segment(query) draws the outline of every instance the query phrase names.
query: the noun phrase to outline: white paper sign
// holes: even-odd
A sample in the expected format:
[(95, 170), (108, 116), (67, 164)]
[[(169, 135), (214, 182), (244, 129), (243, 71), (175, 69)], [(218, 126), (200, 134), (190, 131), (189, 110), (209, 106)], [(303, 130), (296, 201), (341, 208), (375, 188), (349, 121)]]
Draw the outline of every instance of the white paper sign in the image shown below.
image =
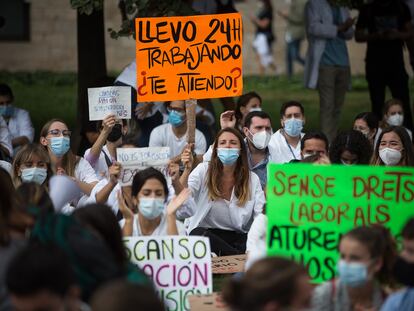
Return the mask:
[(56, 211), (60, 212), (65, 205), (75, 199), (80, 197), (81, 191), (77, 183), (66, 175), (54, 175), (49, 181), (49, 195), (53, 203), (54, 207)]
[(149, 236), (147, 237), (135, 237), (125, 238), (124, 241), (130, 261), (136, 264), (152, 279), (161, 299), (169, 310), (191, 310), (187, 297), (196, 294), (208, 294), (212, 293), (212, 283), (211, 256), (209, 239), (205, 237), (195, 236)]
[(108, 114), (113, 113), (119, 119), (131, 119), (131, 87), (125, 86), (112, 86), (110, 87), (92, 88), (88, 88), (89, 119), (91, 121), (99, 120), (103, 120)]
[(167, 169), (170, 157), (170, 147), (148, 147), (146, 148), (117, 148), (117, 161), (121, 163), (122, 167), (121, 177), (119, 182), (122, 186), (131, 185), (134, 176), (137, 172), (149, 167), (153, 167), (159, 170), (166, 176), (168, 176)]

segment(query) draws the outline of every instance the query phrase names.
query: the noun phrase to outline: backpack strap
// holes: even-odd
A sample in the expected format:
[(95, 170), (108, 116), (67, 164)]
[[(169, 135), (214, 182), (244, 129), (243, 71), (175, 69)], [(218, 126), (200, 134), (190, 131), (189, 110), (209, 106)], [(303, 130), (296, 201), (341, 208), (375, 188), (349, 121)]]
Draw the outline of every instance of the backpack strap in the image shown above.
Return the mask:
[(104, 155), (106, 164), (107, 164), (108, 168), (111, 166), (112, 166), (112, 161), (105, 151), (102, 149), (102, 151)]

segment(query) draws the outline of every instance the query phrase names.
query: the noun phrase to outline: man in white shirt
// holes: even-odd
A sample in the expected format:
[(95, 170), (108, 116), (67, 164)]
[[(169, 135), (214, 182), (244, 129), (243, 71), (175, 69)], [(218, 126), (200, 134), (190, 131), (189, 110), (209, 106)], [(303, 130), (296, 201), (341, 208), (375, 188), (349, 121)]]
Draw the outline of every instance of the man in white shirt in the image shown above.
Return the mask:
[(15, 107), (13, 104), (14, 97), (11, 89), (8, 85), (4, 84), (0, 84), (0, 114), (4, 119), (6, 123), (11, 137), (11, 141), (13, 148), (17, 148), (25, 144), (32, 142), (34, 137), (34, 130), (29, 114), (26, 110), (19, 108)]
[(282, 128), (272, 135), (269, 145), (269, 149), (271, 157), (270, 160), (275, 163), (287, 163), (293, 160), (302, 160), (301, 154), (300, 145), (301, 138), (305, 135), (301, 132), (305, 123), (305, 118), (304, 107), (298, 102), (294, 101), (290, 101), (283, 104), (280, 110), (280, 120)]
[[(185, 102), (181, 100), (177, 101), (173, 101), (167, 104), (168, 116), (169, 123), (161, 125), (153, 129), (150, 136), (149, 147), (170, 147), (171, 157), (172, 161), (178, 163), (181, 161), (181, 155), (187, 145), (187, 130), (186, 113)], [(206, 150), (206, 140), (202, 132), (196, 129), (195, 132), (195, 138), (194, 153), (198, 156), (198, 160), (195, 162), (202, 162), (201, 158)]]

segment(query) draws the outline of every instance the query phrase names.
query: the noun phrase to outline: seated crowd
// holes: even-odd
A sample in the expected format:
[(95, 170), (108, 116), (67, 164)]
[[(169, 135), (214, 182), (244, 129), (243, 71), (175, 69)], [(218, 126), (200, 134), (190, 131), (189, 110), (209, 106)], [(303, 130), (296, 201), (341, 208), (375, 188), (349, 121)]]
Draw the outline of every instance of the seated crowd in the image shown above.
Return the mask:
[[(395, 99), (385, 102), (383, 120), (379, 121), (371, 111), (358, 113), (347, 131), (340, 132), (331, 142), (323, 132), (307, 130), (305, 110), (301, 102), (289, 101), (281, 105), (279, 118), (263, 111), (260, 95), (252, 92), (240, 96), (235, 110), (224, 111), (220, 116), (220, 129), (210, 140), (201, 129), (195, 129), (195, 143), (187, 143), (188, 127), (185, 101), (165, 102), (157, 113), (163, 116), (151, 131), (137, 131), (142, 115), (129, 121), (116, 119), (115, 115), (109, 114), (96, 125), (97, 134), (87, 150), (79, 156), (71, 150), (72, 132), (64, 120), (52, 119), (43, 125), (36, 141), (28, 112), (14, 106), (12, 90), (6, 85), (0, 84), (0, 310), (131, 310), (131, 306), (139, 306), (139, 310), (163, 310), (150, 281), (139, 269), (129, 263), (122, 241), (123, 237), (136, 236), (195, 235), (209, 237), (213, 257), (247, 253), (246, 273), (227, 282), (222, 291), (223, 299), (232, 310), (342, 310), (346, 311), (391, 310), (414, 310), (414, 218), (407, 222), (401, 233), (402, 247), (398, 254), (396, 242), (387, 229), (378, 225), (354, 228), (342, 236), (339, 245), (338, 277), (316, 287), (311, 284), (306, 268), (286, 258), (266, 257), (266, 189), (268, 164), (302, 162), (326, 165), (414, 166), (414, 154), (411, 131), (403, 126), (404, 111), (402, 103)], [(120, 184), (122, 165), (117, 159), (117, 148), (134, 148), (139, 147), (170, 147), (170, 161), (164, 173), (151, 167), (135, 173), (131, 185)], [(49, 182), (53, 175), (65, 175), (75, 182), (80, 191), (78, 195), (57, 209), (49, 195)], [(143, 111), (138, 104), (139, 114), (151, 114), (151, 109)], [(212, 127), (208, 132), (216, 133)]]

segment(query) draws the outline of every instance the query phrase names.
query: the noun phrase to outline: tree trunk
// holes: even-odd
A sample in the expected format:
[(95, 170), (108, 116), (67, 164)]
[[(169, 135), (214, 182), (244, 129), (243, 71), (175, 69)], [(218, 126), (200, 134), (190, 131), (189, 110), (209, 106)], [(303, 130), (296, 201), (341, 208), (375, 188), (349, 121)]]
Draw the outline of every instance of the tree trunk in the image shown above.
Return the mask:
[(78, 150), (80, 140), (80, 136), (87, 127), (89, 119), (88, 106), (88, 100), (87, 89), (90, 87), (104, 86), (107, 76), (105, 45), (104, 14), (103, 10), (99, 11), (95, 10), (91, 15), (77, 13), (77, 32), (78, 72), (78, 91), (77, 114), (77, 127), (76, 125), (73, 144), (74, 150)]

